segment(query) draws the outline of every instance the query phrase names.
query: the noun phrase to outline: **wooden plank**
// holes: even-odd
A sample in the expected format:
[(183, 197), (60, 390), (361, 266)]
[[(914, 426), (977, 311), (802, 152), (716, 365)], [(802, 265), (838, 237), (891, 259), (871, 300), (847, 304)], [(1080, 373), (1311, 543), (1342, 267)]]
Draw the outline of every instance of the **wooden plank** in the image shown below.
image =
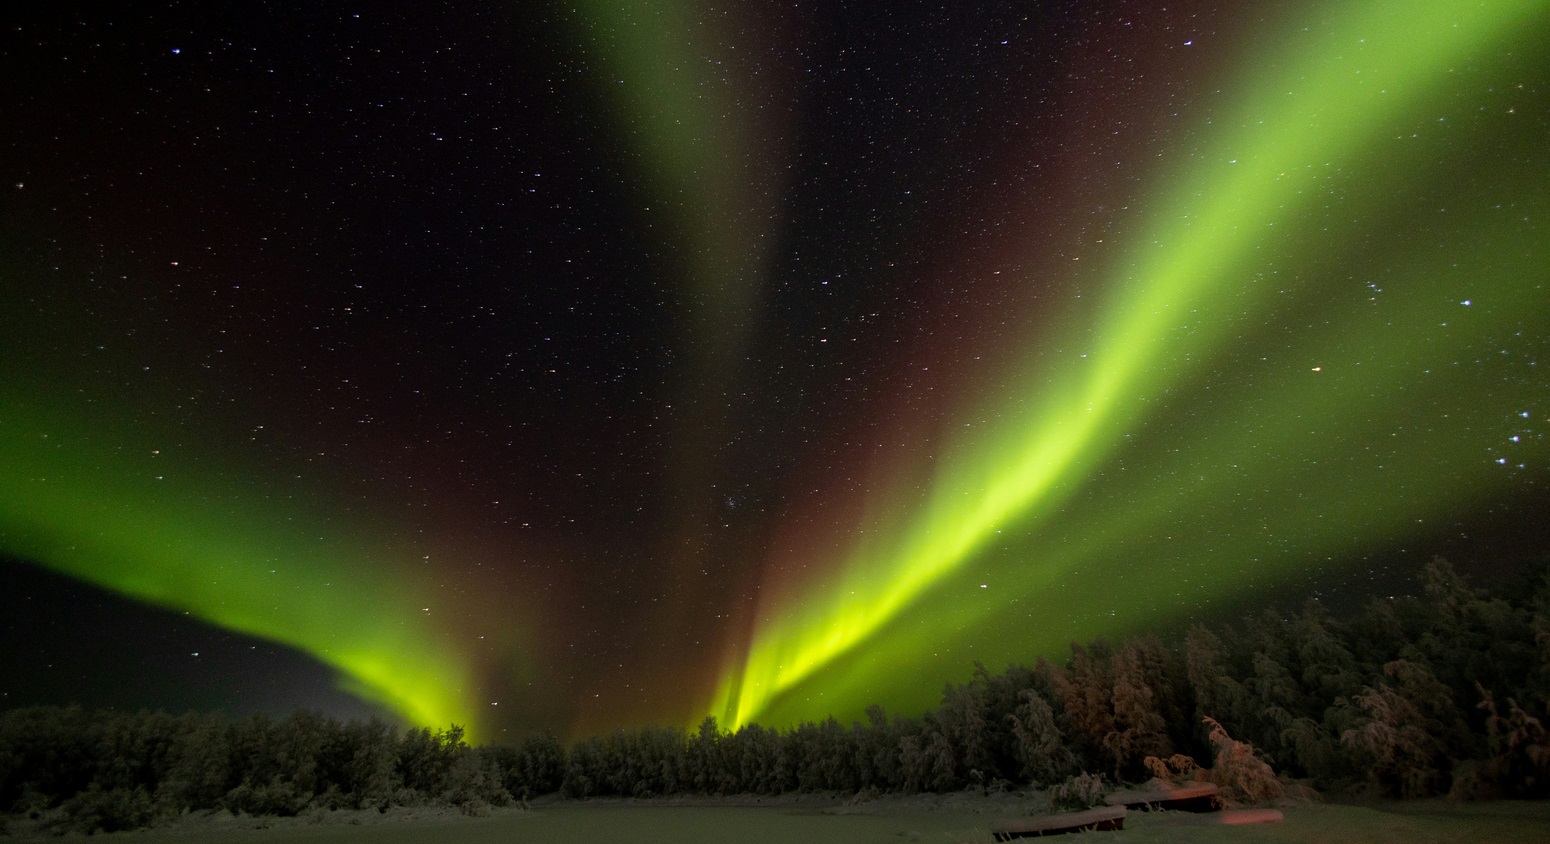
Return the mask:
[(991, 831), (997, 841), (1006, 841), (1020, 837), (1033, 837), (1091, 830), (1095, 831), (1116, 830), (1122, 829), (1127, 810), (1122, 806), (1105, 806), (1084, 811), (1004, 821), (991, 827)]
[(1159, 785), (1155, 787), (1117, 791), (1107, 796), (1104, 801), (1109, 805), (1143, 809), (1158, 808), (1180, 811), (1203, 812), (1213, 812), (1221, 808), (1217, 785), (1209, 783), (1193, 783), (1180, 786)]

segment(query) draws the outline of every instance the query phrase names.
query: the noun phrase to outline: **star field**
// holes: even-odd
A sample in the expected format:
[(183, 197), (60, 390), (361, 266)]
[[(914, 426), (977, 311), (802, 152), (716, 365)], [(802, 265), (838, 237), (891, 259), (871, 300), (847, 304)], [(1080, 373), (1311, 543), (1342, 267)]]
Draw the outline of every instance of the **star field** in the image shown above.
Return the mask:
[[(166, 4), (25, 9), (0, 36), (0, 304), (0, 554), (300, 654), (354, 699), (416, 724), (466, 724), (476, 741), (543, 727), (574, 734), (626, 724), (854, 719), (868, 703), (922, 710), (973, 668), (1060, 653), (1069, 641), (1178, 625), (1275, 600), (1353, 600), (1399, 588), (1434, 553), (1488, 575), (1543, 555), (1547, 472), (1550, 198), (1550, 29), (1543, 2), (1274, 3), (1227, 11), (1202, 3), (829, 4), (749, 11), (693, 1), (565, 4), (384, 4), (232, 10)], [(130, 640), (154, 623), (126, 612), (99, 627), (83, 612), (73, 625)], [(67, 613), (81, 599), (36, 577), (25, 581)], [(331, 689), (297, 695), (296, 705), (342, 706)], [(52, 691), (16, 687), (7, 700), (44, 700)]]

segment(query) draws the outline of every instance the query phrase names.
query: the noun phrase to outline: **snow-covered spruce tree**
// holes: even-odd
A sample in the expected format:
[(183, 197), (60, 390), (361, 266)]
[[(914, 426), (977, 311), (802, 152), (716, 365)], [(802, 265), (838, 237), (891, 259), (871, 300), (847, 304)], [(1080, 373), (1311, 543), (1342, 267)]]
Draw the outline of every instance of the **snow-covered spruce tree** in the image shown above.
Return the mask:
[(890, 721), (885, 710), (879, 705), (874, 704), (866, 709), (868, 724), (862, 730), (857, 752), (865, 754), (870, 761), (873, 779), (869, 782), (863, 782), (863, 787), (870, 785), (882, 791), (898, 791), (904, 788), (905, 776), (900, 754), (902, 740), (909, 730), (907, 723), (896, 717)]
[(1113, 680), (1111, 664), (1112, 648), (1101, 638), (1085, 648), (1074, 641), (1071, 646), (1072, 655), (1067, 667), (1052, 666), (1047, 668), (1049, 679), (1059, 699), (1062, 730), (1069, 744), (1078, 753), (1083, 769), (1100, 769), (1108, 767), (1113, 755), (1104, 747), (1104, 738), (1115, 729), (1112, 705)]
[(1447, 751), (1451, 738), (1464, 730), (1462, 715), (1453, 703), (1451, 693), (1424, 663), (1396, 659), (1383, 667), (1389, 681), (1368, 687), (1353, 702), (1359, 712), (1354, 727), (1341, 734), (1342, 742), (1360, 752), (1374, 784), (1386, 795), (1409, 798), (1433, 795), (1448, 789), (1453, 762)]
[(949, 684), (944, 689), (942, 703), (935, 712), (932, 720), (947, 743), (951, 745), (954, 770), (950, 778), (939, 778), (939, 788), (950, 788), (959, 783), (982, 784), (998, 775), (986, 710), (987, 685), (983, 680), (983, 666), (977, 666), (977, 677), (967, 684), (956, 686)]
[(1128, 641), (1120, 649), (1113, 660), (1113, 727), (1102, 739), (1103, 746), (1112, 755), (1113, 775), (1116, 781), (1136, 778), (1144, 772), (1143, 761), (1147, 756), (1160, 757), (1172, 755), (1173, 746), (1168, 734), (1168, 724), (1160, 710), (1159, 698), (1168, 693), (1160, 642), (1154, 639)]
[(1477, 689), (1482, 699), (1476, 707), (1486, 713), (1488, 756), (1483, 759), (1465, 760), (1456, 766), (1449, 797), (1458, 800), (1495, 799), (1506, 797), (1541, 798), (1550, 794), (1550, 736), (1540, 719), (1524, 711), (1513, 698), (1507, 698), (1507, 713), (1503, 714), (1492, 693), (1482, 686)]
[(741, 790), (756, 793), (771, 794), (783, 791), (783, 785), (777, 776), (776, 761), (780, 737), (776, 731), (765, 728), (757, 724), (745, 724), (727, 739), (731, 750), (728, 756), (729, 764), (735, 766)]
[[(1322, 709), (1341, 697), (1348, 697), (1358, 693), (1362, 685), (1362, 675), (1356, 657), (1348, 647), (1349, 632), (1320, 604), (1309, 600), (1288, 628), (1291, 648), (1299, 669), (1298, 678), (1305, 694), (1314, 708)], [(1297, 715), (1311, 717), (1321, 713), (1305, 710)]]
[(1246, 675), (1235, 670), (1227, 647), (1220, 636), (1198, 623), (1188, 633), (1185, 642), (1186, 673), (1195, 706), (1191, 728), (1208, 715), (1219, 719), (1233, 729), (1238, 729), (1247, 722), (1252, 706), (1249, 694), (1239, 679)]
[(685, 769), (681, 777), (685, 786), (696, 793), (716, 793), (721, 783), (722, 766), (718, 747), (721, 735), (717, 720), (714, 716), (707, 716), (688, 740), (685, 757)]
[(159, 810), (175, 816), (189, 810), (214, 806), (227, 791), (231, 770), (226, 721), (218, 716), (189, 713), (179, 719), (175, 738), (167, 758), (168, 767), (154, 794)]
[(1029, 688), (1022, 691), (1023, 704), (1009, 716), (1016, 744), (1016, 755), (1021, 765), (1020, 778), (1038, 785), (1047, 785), (1059, 782), (1076, 772), (1078, 767), (1076, 755), (1068, 748), (1056, 722), (1054, 711), (1046, 699), (1037, 689)]
[(388, 807), (402, 784), (398, 769), (396, 731), (393, 726), (376, 717), (365, 721), (353, 722), (347, 726), (348, 743), (347, 747), (348, 759), (344, 761), (343, 775), (353, 804), (351, 808), (364, 808), (369, 806), (384, 810)]
[(597, 777), (602, 771), (601, 759), (603, 755), (602, 740), (594, 736), (573, 744), (567, 752), (565, 771), (561, 785), (561, 791), (564, 796), (574, 799), (583, 799), (599, 794), (599, 782)]
[(566, 771), (565, 749), (553, 734), (544, 732), (530, 736), (517, 746), (493, 746), (488, 750), (495, 754), (501, 766), (503, 786), (516, 799), (525, 800), (560, 790)]
[(1281, 797), (1285, 791), (1272, 768), (1258, 756), (1251, 744), (1233, 739), (1221, 724), (1206, 716), (1203, 721), (1209, 729), (1208, 740), (1213, 750), (1213, 766), (1206, 774), (1207, 779), (1218, 786), (1221, 796), (1229, 805), (1261, 803)]
[(955, 775), (957, 765), (952, 744), (936, 725), (929, 712), (918, 733), (904, 736), (900, 739), (900, 759), (905, 778), (904, 789), (909, 792), (949, 790), (957, 786)]

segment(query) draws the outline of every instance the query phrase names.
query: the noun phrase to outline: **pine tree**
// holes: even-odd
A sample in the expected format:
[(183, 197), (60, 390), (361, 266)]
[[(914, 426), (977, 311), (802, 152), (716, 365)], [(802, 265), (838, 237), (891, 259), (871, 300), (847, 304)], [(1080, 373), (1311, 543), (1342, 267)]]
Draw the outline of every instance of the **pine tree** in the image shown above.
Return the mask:
[(1038, 690), (1029, 688), (1020, 693), (1024, 703), (1008, 716), (1017, 742), (1016, 756), (1021, 764), (1020, 776), (1039, 785), (1049, 785), (1063, 780), (1078, 770), (1076, 755), (1068, 748), (1056, 722), (1054, 712), (1046, 699)]
[(1354, 702), (1362, 714), (1355, 727), (1342, 733), (1341, 742), (1362, 752), (1368, 760), (1373, 782), (1388, 795), (1403, 797), (1430, 796), (1446, 789), (1451, 763), (1447, 753), (1447, 736), (1457, 732), (1462, 720), (1452, 702), (1451, 694), (1425, 664), (1396, 659), (1383, 669), (1391, 681), (1367, 688)]
[(1156, 653), (1162, 646), (1153, 639), (1128, 641), (1116, 655), (1113, 662), (1112, 717), (1113, 728), (1102, 737), (1102, 745), (1111, 754), (1115, 781), (1142, 772), (1142, 759), (1148, 756), (1163, 757), (1172, 755), (1172, 744), (1168, 736), (1168, 724), (1160, 710), (1158, 698), (1167, 693), (1161, 657)]
[(1112, 650), (1104, 640), (1100, 639), (1085, 648), (1077, 643), (1071, 643), (1072, 656), (1068, 668), (1048, 667), (1048, 678), (1059, 699), (1064, 720), (1062, 724), (1063, 732), (1076, 747), (1085, 767), (1100, 767), (1110, 760), (1111, 755), (1104, 746), (1104, 740), (1115, 728), (1112, 705), (1113, 678), (1111, 668)]
[(1235, 677), (1222, 638), (1198, 623), (1187, 634), (1185, 646), (1186, 654), (1186, 673), (1195, 703), (1194, 719), (1197, 724), (1201, 718), (1208, 716), (1220, 719), (1234, 729), (1241, 729), (1246, 723), (1249, 710), (1249, 693)]

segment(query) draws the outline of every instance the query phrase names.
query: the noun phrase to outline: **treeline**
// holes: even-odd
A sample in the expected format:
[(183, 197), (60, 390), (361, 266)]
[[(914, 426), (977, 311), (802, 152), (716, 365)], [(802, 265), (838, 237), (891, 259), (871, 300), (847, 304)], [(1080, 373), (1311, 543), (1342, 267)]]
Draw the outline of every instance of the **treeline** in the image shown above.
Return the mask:
[(568, 796), (815, 791), (928, 791), (1057, 784), (1084, 772), (1101, 773), (1116, 781), (1144, 781), (1177, 754), (1205, 767), (1213, 763), (1213, 722), (1283, 773), (1325, 790), (1363, 788), (1396, 798), (1448, 794), (1462, 798), (1550, 796), (1550, 739), (1542, 725), (1550, 705), (1550, 580), (1542, 569), (1492, 594), (1469, 585), (1445, 560), (1435, 560), (1423, 569), (1421, 596), (1373, 601), (1355, 617), (1341, 620), (1313, 601), (1294, 614), (1268, 610), (1232, 625), (1193, 628), (1181, 642), (1145, 636), (1120, 643), (1073, 644), (1065, 664), (1014, 665), (997, 675), (978, 665), (970, 682), (946, 687), (940, 706), (919, 719), (888, 717), (879, 706), (867, 709), (868, 724), (843, 725), (832, 718), (782, 731), (749, 725), (728, 734), (709, 718), (691, 735), (675, 729), (623, 731), (572, 745), (561, 788)]
[(456, 725), (445, 731), (398, 728), (379, 720), (343, 722), (304, 710), (277, 721), (261, 715), (231, 722), (222, 716), (191, 713), (176, 717), (160, 712), (121, 713), (83, 710), (79, 707), (32, 707), (0, 713), (0, 806), (56, 831), (112, 831), (139, 828), (195, 810), (224, 809), (237, 814), (291, 816), (307, 811), (434, 805), (457, 806), (470, 813), (560, 788), (565, 756), (561, 743), (550, 734), (534, 736), (520, 746), (469, 747)]
[(1182, 641), (1166, 642), (1154, 636), (1073, 646), (1062, 665), (1042, 660), (993, 674), (980, 665), (967, 683), (947, 686), (940, 707), (917, 718), (891, 717), (874, 705), (863, 725), (827, 720), (779, 730), (752, 724), (725, 732), (710, 717), (693, 732), (671, 727), (623, 730), (562, 746), (553, 736), (538, 735), (517, 746), (467, 746), (459, 729), (400, 731), (379, 721), (344, 723), (306, 712), (278, 721), (258, 717), (232, 722), (206, 715), (88, 713), (78, 708), (25, 708), (0, 715), (0, 806), (82, 830), (129, 828), (198, 808), (281, 816), (322, 809), (434, 804), (480, 809), (557, 790), (570, 797), (794, 792), (908, 792), (1059, 784), (1086, 771), (1117, 781), (1143, 781), (1172, 758), (1175, 768), (1211, 764), (1224, 729), (1284, 775), (1310, 780), (1319, 789), (1368, 788), (1389, 796), (1542, 797), (1550, 794), (1550, 739), (1542, 725), (1550, 705), (1550, 580), (1543, 571), (1492, 593), (1474, 588), (1441, 559), (1424, 568), (1421, 596), (1375, 601), (1349, 619), (1337, 619), (1315, 602), (1292, 614), (1268, 610), (1234, 625), (1193, 628)]

